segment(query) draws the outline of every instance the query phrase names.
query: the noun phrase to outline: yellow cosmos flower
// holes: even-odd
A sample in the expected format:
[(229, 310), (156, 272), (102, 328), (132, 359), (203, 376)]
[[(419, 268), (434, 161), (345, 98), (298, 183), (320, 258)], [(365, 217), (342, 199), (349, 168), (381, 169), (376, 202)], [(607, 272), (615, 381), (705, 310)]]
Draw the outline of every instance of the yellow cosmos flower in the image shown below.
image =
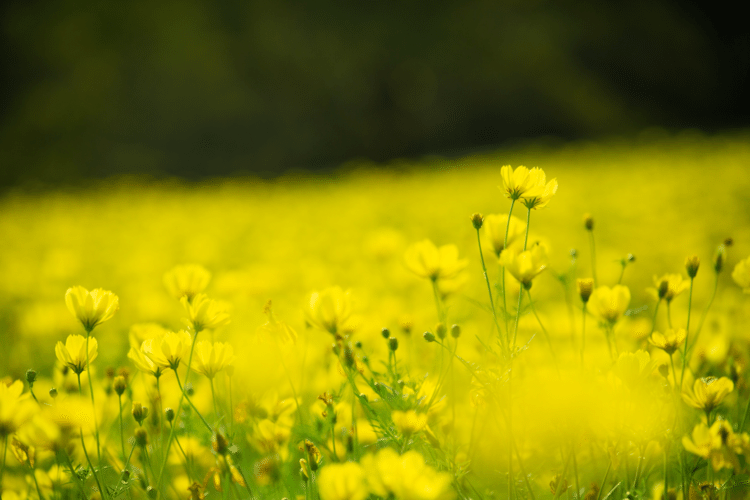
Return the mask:
[(128, 353), (128, 357), (132, 360), (138, 369), (143, 372), (152, 375), (158, 379), (166, 370), (166, 368), (153, 362), (143, 349), (143, 345), (138, 349), (131, 347)]
[(535, 187), (536, 175), (532, 176), (530, 170), (524, 166), (520, 166), (514, 170), (510, 165), (501, 167), (501, 175), (503, 182), (503, 186), (498, 186), (501, 190), (505, 192), (507, 197), (515, 200), (521, 197), (528, 191)]
[(374, 494), (384, 498), (412, 499), (427, 500), (450, 500), (456, 496), (451, 488), (451, 474), (444, 472), (438, 472), (426, 464), (422, 455), (415, 451), (409, 451), (402, 455), (390, 448), (384, 448), (375, 455), (366, 455), (361, 461), (371, 490)]
[(361, 465), (353, 462), (347, 462), (340, 464), (331, 464), (321, 469), (318, 481), (319, 492), (321, 500), (363, 500), (369, 496), (369, 490), (365, 481), (365, 474)]
[(204, 375), (209, 379), (213, 379), (218, 372), (232, 364), (235, 359), (234, 352), (232, 346), (228, 344), (219, 342), (200, 341), (196, 343), (194, 356), (192, 365), (192, 369), (197, 372)]
[[(57, 342), (55, 350), (57, 358), (60, 362), (78, 374), (82, 373), (86, 368), (87, 359), (86, 350), (86, 346), (87, 338), (80, 335), (74, 334), (67, 337), (65, 344), (60, 341)], [(93, 362), (96, 358), (98, 354), (98, 344), (96, 338), (90, 337), (88, 345), (88, 359), (89, 363)]]
[(532, 280), (546, 268), (548, 262), (545, 248), (539, 244), (535, 244), (529, 250), (521, 252), (520, 249), (509, 248), (503, 251), (500, 256), (500, 264), (506, 268), (516, 280), (523, 284), (526, 289), (530, 288)]
[(655, 288), (646, 289), (652, 296), (658, 300), (662, 298), (669, 303), (678, 295), (689, 288), (690, 284), (688, 280), (684, 280), (682, 276), (678, 274), (666, 274), (660, 277), (654, 276), (653, 279), (655, 286)]
[(190, 352), (192, 341), (190, 334), (184, 331), (177, 332), (168, 332), (162, 337), (144, 341), (140, 349), (154, 364), (163, 369), (169, 368), (176, 370), (182, 360), (188, 358)]
[(271, 302), (269, 299), (264, 309), (264, 313), (267, 315), (268, 321), (262, 325), (258, 327), (257, 332), (262, 338), (271, 339), (280, 343), (295, 343), (297, 339), (297, 333), (294, 329), (284, 322), (276, 319), (272, 311)]
[(508, 215), (491, 214), (484, 217), (483, 227), (486, 239), (490, 244), (496, 256), (499, 257), (504, 248), (506, 229), (508, 230), (508, 239), (507, 243), (509, 247), (524, 235), (526, 227), (525, 223), (513, 216), (510, 217), (510, 223), (508, 226)]
[(406, 251), (404, 256), (406, 265), (409, 269), (417, 275), (424, 278), (428, 278), (434, 281), (441, 279), (448, 279), (455, 278), (467, 265), (469, 261), (459, 259), (457, 246), (451, 244), (442, 246), (437, 248), (430, 240), (426, 239), (410, 246)]
[(616, 285), (611, 288), (604, 286), (597, 287), (591, 294), (588, 304), (588, 310), (596, 317), (602, 321), (614, 324), (626, 311), (630, 301), (631, 296), (628, 287), (621, 285)]
[(538, 168), (533, 168), (529, 173), (529, 181), (532, 186), (529, 190), (528, 188), (521, 197), (522, 203), (529, 209), (537, 209), (545, 207), (556, 192), (558, 188), (557, 180), (553, 179), (548, 182), (546, 180), (546, 176), (543, 170)]
[(75, 286), (67, 290), (65, 297), (66, 304), (69, 310), (83, 325), (85, 329), (89, 332), (95, 328), (96, 326), (113, 317), (119, 308), (119, 300), (117, 296), (111, 292), (100, 289), (95, 289), (90, 291), (80, 286)]
[(16, 432), (22, 426), (30, 421), (38, 409), (37, 405), (29, 399), (28, 394), (23, 394), (24, 384), (19, 380), (10, 384), (0, 381), (0, 436), (6, 437)]
[(725, 377), (718, 378), (714, 377), (705, 377), (695, 381), (692, 392), (687, 389), (683, 392), (682, 397), (687, 404), (697, 409), (701, 409), (708, 414), (719, 405), (720, 405), (728, 394), (734, 390), (734, 384), (729, 378)]
[(425, 428), (428, 417), (427, 413), (419, 413), (413, 410), (406, 411), (393, 411), (391, 415), (394, 423), (399, 432), (405, 435), (410, 435)]
[(658, 332), (654, 332), (649, 339), (649, 342), (656, 347), (664, 351), (668, 354), (671, 355), (681, 347), (686, 338), (686, 330), (682, 328), (677, 329), (667, 329), (664, 334)]
[(180, 299), (184, 296), (191, 302), (195, 295), (204, 291), (210, 281), (211, 275), (204, 267), (194, 264), (176, 266), (164, 275), (164, 283), (169, 293), (176, 298)]
[(307, 322), (316, 327), (329, 332), (334, 335), (342, 329), (342, 327), (351, 316), (352, 308), (351, 294), (350, 291), (343, 291), (340, 287), (334, 286), (311, 294), (304, 312)]
[(737, 263), (732, 273), (732, 277), (736, 284), (743, 288), (743, 293), (750, 293), (750, 257), (749, 257)]
[(229, 323), (230, 319), (228, 314), (220, 304), (201, 293), (194, 296), (192, 301), (188, 300), (187, 296), (183, 296), (180, 300), (188, 315), (188, 319), (197, 333), (205, 329), (214, 329)]
[(723, 468), (732, 468), (738, 471), (740, 466), (738, 455), (748, 455), (750, 451), (750, 438), (746, 433), (738, 434), (734, 432), (730, 424), (724, 420), (718, 420), (709, 428), (705, 422), (701, 422), (694, 428), (690, 437), (684, 435), (682, 442), (685, 450), (701, 457), (711, 462), (713, 469), (717, 471)]

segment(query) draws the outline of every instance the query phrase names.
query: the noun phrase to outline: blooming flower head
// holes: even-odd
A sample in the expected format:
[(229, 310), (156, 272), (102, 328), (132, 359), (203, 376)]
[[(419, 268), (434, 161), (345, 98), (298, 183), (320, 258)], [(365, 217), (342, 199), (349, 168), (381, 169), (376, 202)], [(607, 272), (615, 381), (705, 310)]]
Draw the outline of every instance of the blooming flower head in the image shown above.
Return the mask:
[(65, 296), (65, 301), (69, 310), (82, 324), (87, 331), (93, 330), (96, 326), (113, 317), (119, 308), (119, 300), (117, 296), (111, 292), (99, 288), (90, 291), (80, 286), (76, 286), (68, 289)]
[(691, 436), (684, 436), (682, 442), (685, 450), (709, 461), (715, 471), (725, 468), (732, 468), (736, 471), (740, 466), (738, 455), (743, 455), (747, 456), (750, 452), (750, 438), (746, 433), (738, 434), (734, 432), (731, 426), (727, 421), (719, 419), (709, 428), (705, 422), (698, 423), (693, 430)]
[[(73, 370), (76, 374), (80, 374), (86, 369), (87, 357), (86, 347), (87, 339), (80, 335), (74, 334), (67, 337), (65, 344), (60, 341), (57, 342), (55, 350), (57, 358), (62, 364)], [(98, 354), (98, 344), (96, 338), (89, 338), (88, 345), (88, 362), (95, 360)]]
[(197, 372), (204, 375), (209, 379), (213, 379), (218, 372), (231, 365), (235, 358), (233, 349), (231, 345), (220, 342), (200, 341), (196, 343), (194, 356), (192, 365), (192, 369)]
[(343, 291), (339, 286), (333, 286), (325, 289), (319, 292), (317, 291), (313, 292), (308, 299), (307, 306), (304, 311), (307, 322), (316, 327), (335, 335), (340, 331), (350, 317), (352, 312), (352, 307), (351, 294), (349, 290)]
[(209, 299), (205, 294), (200, 293), (194, 296), (192, 301), (188, 300), (187, 296), (183, 296), (180, 300), (188, 315), (189, 322), (197, 333), (205, 329), (214, 329), (229, 323), (230, 319), (229, 315), (221, 305), (213, 299)]
[(449, 279), (454, 278), (468, 265), (466, 260), (459, 259), (458, 254), (458, 248), (452, 244), (440, 246), (438, 249), (430, 240), (426, 239), (410, 246), (405, 253), (405, 262), (408, 268), (417, 275), (424, 278), (428, 278), (434, 281), (441, 279)]
[(186, 296), (188, 301), (192, 301), (194, 296), (204, 291), (210, 281), (211, 275), (204, 267), (196, 264), (189, 264), (175, 267), (164, 275), (164, 284), (171, 295), (178, 299)]
[(431, 500), (448, 500), (456, 497), (451, 487), (451, 474), (444, 472), (439, 472), (426, 464), (421, 454), (416, 451), (409, 451), (401, 455), (391, 448), (384, 448), (374, 455), (368, 455), (362, 458), (362, 465), (366, 473), (367, 482), (375, 495), (385, 498)]
[(321, 469), (318, 480), (318, 487), (321, 500), (363, 500), (369, 496), (369, 489), (365, 481), (365, 474), (361, 465), (354, 462), (339, 463), (331, 464)]
[(144, 341), (142, 345), (141, 350), (154, 364), (163, 369), (169, 368), (176, 370), (181, 361), (188, 358), (190, 351), (192, 342), (190, 334), (184, 331), (177, 332), (168, 332), (162, 337)]
[(515, 200), (521, 197), (535, 186), (535, 182), (537, 178), (535, 173), (532, 177), (530, 170), (524, 166), (520, 166), (514, 170), (510, 165), (501, 167), (501, 175), (503, 182), (503, 186), (498, 186), (501, 190), (505, 192), (507, 197)]
[(749, 257), (737, 263), (732, 273), (732, 277), (736, 284), (743, 288), (743, 293), (750, 293), (750, 257)]
[(664, 334), (658, 332), (654, 332), (649, 339), (649, 342), (656, 347), (664, 351), (668, 354), (671, 355), (681, 347), (686, 338), (686, 330), (682, 328), (677, 329), (667, 329)]
[(0, 381), (0, 436), (6, 437), (16, 432), (23, 425), (29, 422), (36, 411), (38, 407), (34, 402), (30, 401), (27, 394), (22, 394), (24, 386), (20, 379), (14, 382), (6, 385), (5, 381)]
[[(152, 375), (157, 378), (159, 378), (167, 368), (164, 366), (159, 365), (154, 362), (144, 350), (145, 346), (149, 346), (153, 339), (149, 341), (144, 341), (139, 348), (131, 347), (128, 353), (128, 357), (132, 360), (138, 369), (143, 372)], [(156, 342), (160, 342), (160, 336)]]
[(502, 251), (500, 258), (500, 264), (506, 268), (524, 287), (529, 288), (533, 279), (544, 270), (546, 269), (548, 261), (545, 247), (539, 244), (534, 244), (529, 250), (523, 251), (518, 251), (521, 249), (510, 248)]
[(529, 179), (532, 187), (526, 191), (521, 197), (522, 203), (529, 209), (538, 209), (546, 206), (558, 189), (558, 184), (556, 178), (546, 182), (546, 176), (543, 170), (535, 167), (529, 173)]
[(506, 229), (507, 227), (508, 235), (507, 246), (510, 247), (514, 242), (518, 241), (525, 231), (526, 227), (525, 223), (513, 216), (510, 217), (510, 222), (508, 225), (508, 214), (491, 214), (484, 217), (483, 227), (486, 239), (490, 244), (496, 256), (499, 257), (504, 248)]
[(718, 378), (714, 377), (704, 377), (695, 381), (692, 392), (685, 390), (682, 395), (683, 400), (689, 405), (696, 409), (700, 409), (709, 414), (714, 409), (721, 404), (727, 395), (734, 390), (734, 384), (729, 378), (725, 377)]
[(682, 276), (678, 274), (667, 274), (660, 277), (654, 276), (653, 280), (656, 288), (648, 288), (648, 292), (658, 300), (663, 299), (669, 303), (678, 295), (689, 288), (690, 284), (688, 280), (684, 280)]
[(591, 294), (588, 304), (588, 310), (596, 317), (602, 321), (614, 324), (626, 311), (630, 301), (631, 296), (628, 287), (621, 285), (616, 285), (611, 288), (604, 286), (597, 287)]

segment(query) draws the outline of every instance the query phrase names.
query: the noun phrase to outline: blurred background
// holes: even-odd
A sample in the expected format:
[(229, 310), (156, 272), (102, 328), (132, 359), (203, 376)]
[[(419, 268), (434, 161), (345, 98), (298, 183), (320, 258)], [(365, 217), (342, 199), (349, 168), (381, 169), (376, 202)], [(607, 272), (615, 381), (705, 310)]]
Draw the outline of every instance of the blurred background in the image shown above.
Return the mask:
[(650, 127), (678, 130), (690, 128), (710, 133), (749, 126), (750, 102), (747, 95), (750, 43), (747, 19), (717, 2), (657, 0), (621, 2), (520, 0), (410, 1), (351, 0), (347, 2), (272, 0), (210, 2), (205, 0), (104, 2), (89, 0), (11, 0), (0, 6), (0, 187), (49, 185), (122, 174), (177, 175), (192, 179), (246, 173), (268, 178), (303, 169), (326, 170), (352, 160), (382, 163), (395, 158), (418, 158), (425, 155), (460, 156), (537, 138), (570, 140), (632, 135)]

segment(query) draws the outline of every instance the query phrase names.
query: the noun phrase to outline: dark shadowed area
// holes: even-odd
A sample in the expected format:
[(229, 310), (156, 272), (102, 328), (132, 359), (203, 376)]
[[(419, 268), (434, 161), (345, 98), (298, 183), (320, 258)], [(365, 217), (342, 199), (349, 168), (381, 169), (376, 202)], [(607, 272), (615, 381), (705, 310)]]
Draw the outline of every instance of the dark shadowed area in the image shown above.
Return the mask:
[(206, 0), (102, 2), (89, 0), (15, 1), (0, 7), (0, 186), (43, 185), (128, 173), (195, 178), (246, 173), (269, 177), (296, 169), (326, 169), (356, 158), (384, 163), (393, 158), (431, 154), (451, 155), (535, 137), (578, 139), (632, 134), (651, 126), (673, 129), (695, 128), (709, 132), (750, 125), (750, 106), (747, 94), (750, 42), (745, 18), (719, 4), (667, 0), (623, 2), (573, 1), (355, 1), (339, 2), (275, 0), (210, 2)]

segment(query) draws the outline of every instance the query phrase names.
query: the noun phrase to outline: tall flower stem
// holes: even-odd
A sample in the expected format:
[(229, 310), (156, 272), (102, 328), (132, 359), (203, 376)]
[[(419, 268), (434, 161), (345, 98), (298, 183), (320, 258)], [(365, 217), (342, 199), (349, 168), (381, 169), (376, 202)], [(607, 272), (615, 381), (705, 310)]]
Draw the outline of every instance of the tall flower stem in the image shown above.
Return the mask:
[(213, 403), (214, 411), (215, 414), (217, 419), (219, 418), (219, 413), (215, 391), (213, 378), (210, 378), (210, 384)]
[(584, 302), (582, 309), (582, 326), (581, 349), (580, 355), (581, 359), (581, 366), (583, 369), (584, 365), (585, 339), (586, 318), (587, 310), (587, 302)]
[(691, 277), (689, 293), (688, 300), (688, 308), (686, 326), (686, 333), (683, 354), (683, 360), (681, 378), (680, 382), (683, 383), (686, 366), (688, 355), (687, 346), (689, 338), (690, 321), (692, 304), (692, 297), (693, 291), (694, 277)]
[[(213, 428), (208, 423), (199, 411), (192, 402), (189, 396), (185, 395), (185, 398), (189, 404), (209, 431), (211, 433), (213, 433)], [(180, 382), (179, 376), (175, 370), (175, 376), (181, 391), (185, 393), (183, 386)], [(186, 377), (187, 380), (187, 374)], [(180, 405), (181, 407), (181, 402)]]
[[(85, 457), (93, 475), (98, 488), (102, 496), (102, 498), (106, 498), (105, 493), (101, 486), (98, 475), (91, 461), (88, 453), (85, 444), (83, 433), (83, 429), (84, 428), (80, 427), (80, 435), (82, 448), (84, 452)], [(80, 373), (77, 373), (79, 392), (82, 396), (82, 387), (80, 377)], [(89, 382), (91, 377), (89, 371), (88, 373)], [(96, 408), (94, 407), (93, 411), (96, 412)], [(88, 348), (87, 350), (87, 358), (88, 356)]]
[(6, 464), (7, 447), (8, 443), (8, 435), (5, 435), (3, 449), (2, 464), (0, 467), (0, 490), (2, 487), (2, 481)]
[(119, 410), (119, 416), (120, 434), (121, 440), (122, 456), (123, 464), (126, 459), (125, 445), (124, 436), (124, 431), (122, 414), (123, 410), (122, 405), (122, 399), (121, 394), (118, 394)]
[(440, 322), (444, 322), (444, 314), (443, 309), (441, 306), (438, 287), (437, 283), (437, 279), (432, 279), (431, 281), (432, 285), (434, 298), (439, 323)]
[(90, 333), (94, 328), (86, 328), (86, 369), (88, 376), (88, 380), (93, 411), (95, 430), (95, 436), (97, 447), (97, 456), (99, 464), (101, 464), (101, 455), (98, 424), (96, 406), (94, 396), (93, 386), (90, 365), (89, 345)]
[(655, 331), (656, 327), (656, 322), (659, 306), (661, 302), (662, 298), (659, 298), (655, 306), (654, 310), (654, 314), (652, 320), (652, 326), (651, 330), (649, 334), (650, 335)]
[[(508, 347), (510, 344), (510, 338), (508, 326), (507, 303), (506, 298), (505, 267), (501, 266), (501, 273), (502, 291), (503, 299), (503, 315)], [(503, 246), (503, 250), (507, 249), (510, 222), (515, 202), (515, 198), (512, 198), (507, 220)]]
[[(593, 233), (593, 229), (588, 230), (589, 234), (589, 238), (591, 251), (591, 255), (592, 275), (594, 282), (594, 286), (596, 287), (598, 282), (597, 278), (596, 269), (596, 256), (595, 241)], [(624, 272), (624, 266), (623, 268), (623, 274)], [(622, 278), (621, 274), (620, 281)]]
[[(476, 229), (478, 247), (479, 251), (480, 259), (486, 284), (488, 291), (491, 308), (495, 325), (499, 336), (502, 336), (502, 334), (498, 321), (496, 308), (492, 293), (491, 286), (488, 276), (487, 270), (482, 250), (480, 234), (479, 229)], [(506, 349), (508, 344), (507, 329), (506, 330), (506, 335), (505, 339), (506, 345)]]

